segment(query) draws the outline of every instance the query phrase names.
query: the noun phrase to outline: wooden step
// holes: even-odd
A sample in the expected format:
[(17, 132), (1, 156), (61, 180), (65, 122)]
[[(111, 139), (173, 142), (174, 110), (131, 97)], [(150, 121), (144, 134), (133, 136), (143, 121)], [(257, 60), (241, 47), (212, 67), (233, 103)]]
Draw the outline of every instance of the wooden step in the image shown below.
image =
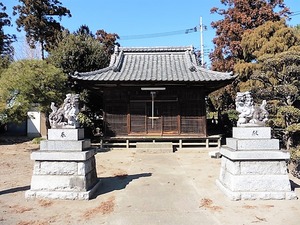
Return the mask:
[(136, 149), (135, 149), (137, 153), (172, 153), (173, 151), (173, 143), (171, 142), (137, 142), (136, 145)]

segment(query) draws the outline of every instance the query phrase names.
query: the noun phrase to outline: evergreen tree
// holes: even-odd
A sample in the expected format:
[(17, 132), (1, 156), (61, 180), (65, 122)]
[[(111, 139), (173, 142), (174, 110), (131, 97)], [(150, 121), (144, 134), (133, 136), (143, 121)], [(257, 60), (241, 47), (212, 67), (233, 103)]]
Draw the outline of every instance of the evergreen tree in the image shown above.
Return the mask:
[(300, 132), (300, 111), (294, 103), (300, 100), (300, 82), (299, 78), (300, 70), (300, 37), (295, 28), (291, 28), (287, 26), (284, 20), (276, 22), (268, 22), (254, 30), (245, 32), (242, 39), (241, 44), (245, 57), (252, 61), (250, 62), (241, 61), (235, 66), (235, 70), (243, 78), (244, 82), (240, 82), (239, 87), (242, 91), (249, 90), (255, 95), (257, 102), (265, 98), (268, 102), (268, 110), (270, 114), (270, 125), (282, 129), (281, 139), (284, 140), (284, 145), (288, 148), (293, 146), (293, 135)]
[(120, 45), (115, 41), (120, 37), (114, 33), (108, 33), (103, 30), (98, 30), (95, 36), (92, 32), (87, 25), (82, 25), (77, 31), (71, 34), (66, 30), (61, 34), (63, 34), (60, 39), (56, 47), (50, 50), (48, 60), (58, 67), (63, 69), (64, 73), (84, 72), (97, 70), (108, 66), (111, 54), (113, 53), (115, 45)]
[(269, 21), (263, 25), (253, 30), (249, 30), (245, 32), (242, 38), (240, 46), (241, 46), (244, 59), (237, 62), (234, 68), (235, 73), (239, 74), (239, 79), (246, 82), (253, 73), (258, 65), (259, 66), (258, 62), (269, 56), (272, 57), (279, 53), (292, 50), (294, 51), (299, 50), (300, 42), (300, 35), (296, 33), (296, 29), (287, 26), (285, 20), (275, 22)]
[(0, 50), (1, 60), (0, 58), (1, 63), (0, 64), (3, 64), (6, 59), (10, 59), (10, 61), (13, 57), (14, 50), (12, 46), (12, 44), (15, 40), (16, 39), (15, 35), (5, 34), (4, 31), (4, 27), (7, 26), (11, 26), (11, 20), (7, 13), (5, 12), (6, 10), (6, 8), (2, 2), (0, 2)]
[(82, 33), (81, 31), (76, 34), (71, 34), (65, 31), (62, 38), (58, 44), (57, 47), (50, 50), (48, 60), (55, 65), (60, 68), (66, 73), (82, 72), (91, 71), (103, 68), (108, 66), (110, 55), (108, 55), (103, 45), (97, 40), (88, 32), (86, 34), (87, 29)]
[(86, 35), (92, 37), (94, 37), (94, 35), (90, 29), (87, 25), (81, 25), (78, 30), (73, 34), (78, 35)]
[(14, 7), (14, 15), (19, 14), (19, 16), (16, 21), (18, 29), (23, 28), (26, 33), (27, 42), (33, 49), (37, 43), (40, 43), (42, 51), (42, 59), (46, 58), (45, 57), (45, 50), (47, 51), (56, 43), (57, 37), (61, 32), (63, 28), (60, 24), (55, 18), (61, 20), (63, 16), (71, 16), (70, 12), (67, 8), (63, 7), (60, 1), (56, 0), (18, 0), (21, 4)]
[(268, 21), (278, 21), (283, 17), (289, 16), (290, 10), (284, 5), (284, 0), (221, 0), (221, 3), (228, 7), (226, 9), (212, 8), (210, 13), (216, 13), (225, 18), (211, 23), (211, 25), (216, 31), (216, 37), (212, 40), (215, 46), (214, 50), (210, 55), (213, 70), (222, 71), (233, 71), (234, 64), (240, 59), (244, 60), (244, 57), (241, 45), (240, 45), (243, 33), (247, 30), (253, 29), (263, 24)]
[(50, 106), (51, 102), (59, 103), (64, 97), (67, 92), (66, 85), (67, 77), (62, 71), (44, 60), (22, 60), (11, 63), (9, 67), (3, 71), (0, 80), (0, 115), (6, 115), (7, 120), (14, 122), (23, 121), (29, 111), (33, 105), (37, 105), (39, 110), (45, 113), (50, 111)]

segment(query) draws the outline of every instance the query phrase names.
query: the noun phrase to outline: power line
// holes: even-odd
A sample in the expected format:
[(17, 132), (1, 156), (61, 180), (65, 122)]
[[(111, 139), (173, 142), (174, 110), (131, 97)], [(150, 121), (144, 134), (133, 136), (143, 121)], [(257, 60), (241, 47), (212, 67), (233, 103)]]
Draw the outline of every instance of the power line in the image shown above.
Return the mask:
[(149, 34), (134, 35), (130, 35), (120, 36), (120, 40), (128, 40), (139, 39), (154, 38), (168, 36), (183, 34), (187, 34), (192, 33), (199, 31), (199, 27), (195, 26), (195, 27), (182, 30), (173, 31), (157, 33)]
[(289, 16), (292, 17), (290, 16), (295, 16), (300, 15), (300, 11), (299, 13), (295, 13)]
[(292, 12), (290, 16), (291, 18), (291, 16), (295, 16), (300, 15), (300, 11), (294, 11), (296, 12)]

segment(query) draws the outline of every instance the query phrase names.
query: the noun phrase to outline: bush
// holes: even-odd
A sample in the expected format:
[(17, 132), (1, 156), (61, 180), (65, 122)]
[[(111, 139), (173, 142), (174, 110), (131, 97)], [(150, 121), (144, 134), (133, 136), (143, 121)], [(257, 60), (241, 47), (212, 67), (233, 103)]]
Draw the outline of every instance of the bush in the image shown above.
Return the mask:
[(300, 161), (300, 145), (293, 148), (290, 148), (291, 160), (295, 160)]
[(289, 170), (292, 175), (300, 179), (300, 145), (296, 146), (298, 147), (290, 148), (290, 152), (291, 156), (289, 164)]

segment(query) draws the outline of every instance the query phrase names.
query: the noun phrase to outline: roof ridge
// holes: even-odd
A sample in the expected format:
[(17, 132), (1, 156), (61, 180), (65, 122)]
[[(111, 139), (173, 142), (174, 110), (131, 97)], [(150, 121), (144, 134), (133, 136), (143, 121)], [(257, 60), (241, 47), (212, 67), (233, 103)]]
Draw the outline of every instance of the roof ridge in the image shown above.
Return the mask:
[(187, 64), (189, 70), (192, 72), (196, 70), (195, 66), (194, 66), (191, 58), (191, 54), (190, 51), (185, 51), (185, 60)]
[(211, 73), (212, 72), (216, 74), (223, 74), (224, 76), (224, 74), (233, 76), (233, 72), (232, 71), (230, 72), (223, 72), (212, 70), (210, 70), (206, 68), (204, 68), (198, 65), (195, 66), (198, 72), (200, 69), (201, 71), (206, 72), (210, 72)]
[(120, 71), (121, 66), (123, 62), (124, 57), (123, 50), (121, 50), (118, 55), (115, 59), (113, 65), (112, 63), (113, 71), (115, 72)]
[(194, 49), (193, 46), (157, 46), (155, 47), (119, 47), (118, 49), (124, 52), (147, 52), (151, 51), (152, 52), (157, 52), (174, 51), (180, 51), (184, 52), (185, 51), (192, 50)]
[(81, 72), (75, 71), (73, 76), (71, 73), (72, 78), (73, 77), (81, 77), (95, 75), (99, 73), (108, 72), (106, 71), (114, 70), (115, 67), (113, 66), (109, 66), (98, 70), (87, 72)]

